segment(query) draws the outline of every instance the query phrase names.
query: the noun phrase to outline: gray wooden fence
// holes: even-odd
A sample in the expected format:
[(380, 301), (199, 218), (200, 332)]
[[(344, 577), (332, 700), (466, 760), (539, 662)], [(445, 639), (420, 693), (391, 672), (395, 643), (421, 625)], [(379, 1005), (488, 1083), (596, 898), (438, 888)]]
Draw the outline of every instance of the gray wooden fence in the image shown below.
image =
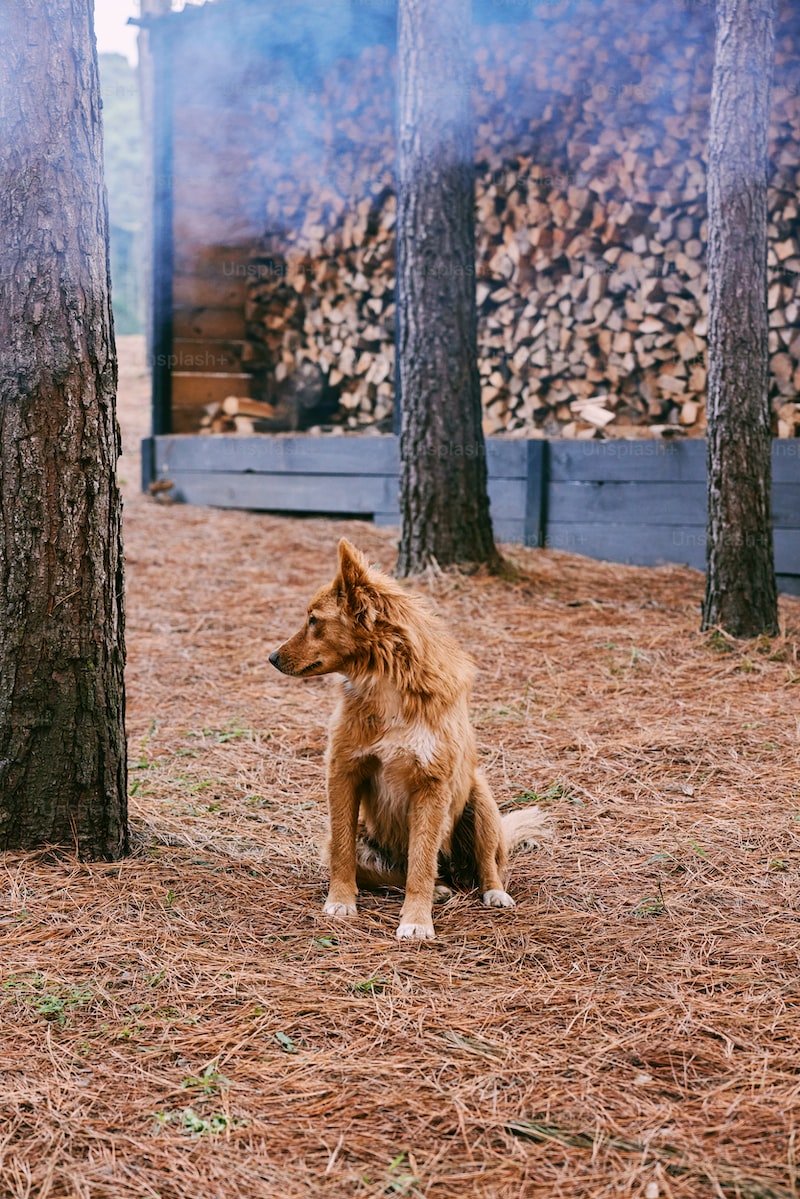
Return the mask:
[[(598, 559), (642, 565), (677, 563), (705, 569), (705, 442), (696, 440), (671, 442), (652, 440), (563, 441), (489, 439), (486, 448), (492, 518), (497, 540), (561, 549)], [(399, 448), (394, 436), (256, 436), (252, 437), (165, 435), (143, 441), (143, 485), (166, 480), (173, 484), (170, 494), (179, 502), (231, 508), (363, 517), (381, 524), (398, 524)], [(776, 565), (779, 589), (800, 595), (800, 439), (773, 441), (773, 507)], [(443, 452), (464, 452), (455, 442)]]

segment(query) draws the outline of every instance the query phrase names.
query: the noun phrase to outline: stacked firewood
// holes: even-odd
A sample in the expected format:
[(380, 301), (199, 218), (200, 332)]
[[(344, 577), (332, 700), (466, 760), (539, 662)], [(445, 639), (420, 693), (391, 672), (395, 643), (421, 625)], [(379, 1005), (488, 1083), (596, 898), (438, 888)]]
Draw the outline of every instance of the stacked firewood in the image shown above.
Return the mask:
[(262, 156), (260, 188), (267, 199), (264, 239), (250, 257), (247, 315), (248, 336), (257, 343), (262, 365), (254, 370), (257, 394), (276, 410), (279, 427), (301, 428), (313, 425), (319, 416), (335, 416), (339, 422), (352, 425), (391, 423), (394, 389), (394, 230), (396, 204), (394, 190), (394, 63), (386, 46), (371, 46), (356, 59), (340, 62), (298, 106), (296, 96), (277, 97), (285, 103), (262, 102), (262, 120), (279, 124), (280, 148)]
[[(713, 32), (710, 6), (604, 4), (600, 19), (594, 0), (563, 0), (541, 7), (537, 21), (481, 27), (476, 30), (476, 277), (480, 374), (486, 433), (577, 437), (703, 435), (705, 425), (707, 301), (705, 169)], [(262, 409), (216, 410), (206, 418), (209, 429), (306, 428), (324, 418), (349, 427), (390, 426), (395, 373), (393, 64), (386, 48), (374, 47), (329, 73), (300, 113), (264, 111), (264, 119), (280, 121), (281, 152), (262, 163), (267, 234), (252, 256), (247, 314), (249, 338), (258, 343), (263, 366), (255, 373)], [(800, 228), (797, 193), (800, 176), (800, 21), (786, 7), (779, 32), (770, 152), (771, 159), (769, 285), (771, 380), (776, 435), (800, 433)], [(309, 154), (308, 129), (314, 129), (314, 152)]]

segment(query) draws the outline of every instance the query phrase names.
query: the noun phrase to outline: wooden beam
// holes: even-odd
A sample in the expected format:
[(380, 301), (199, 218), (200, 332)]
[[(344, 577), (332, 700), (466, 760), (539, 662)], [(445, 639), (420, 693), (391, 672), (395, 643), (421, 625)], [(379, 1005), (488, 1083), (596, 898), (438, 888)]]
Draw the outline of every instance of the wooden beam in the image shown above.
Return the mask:
[(527, 546), (542, 547), (545, 541), (547, 518), (547, 510), (549, 451), (548, 443), (543, 440), (530, 440), (527, 444), (527, 469), (523, 543)]
[(243, 308), (227, 308), (215, 307), (211, 308), (194, 307), (175, 309), (173, 313), (173, 337), (183, 339), (234, 339), (243, 340), (246, 336), (246, 325)]
[(172, 399), (174, 408), (182, 407), (201, 408), (208, 403), (221, 402), (228, 396), (250, 396), (252, 385), (252, 377), (248, 374), (233, 374), (222, 372), (208, 372), (174, 371), (172, 375)]
[(153, 93), (153, 140), (154, 172), (152, 229), (153, 233), (153, 280), (151, 345), (152, 349), (152, 434), (156, 436), (169, 433), (172, 427), (171, 412), (171, 373), (169, 365), (173, 335), (172, 313), (173, 305), (173, 125), (174, 121), (172, 79), (173, 52), (171, 27), (168, 21), (153, 22), (148, 33), (155, 43)]
[(151, 484), (156, 478), (156, 441), (154, 437), (142, 438), (141, 445), (141, 483), (142, 491), (147, 495)]
[(673, 442), (649, 439), (643, 440), (614, 440), (604, 441), (555, 441), (550, 443), (550, 481), (624, 481), (705, 482), (706, 446), (703, 440)]

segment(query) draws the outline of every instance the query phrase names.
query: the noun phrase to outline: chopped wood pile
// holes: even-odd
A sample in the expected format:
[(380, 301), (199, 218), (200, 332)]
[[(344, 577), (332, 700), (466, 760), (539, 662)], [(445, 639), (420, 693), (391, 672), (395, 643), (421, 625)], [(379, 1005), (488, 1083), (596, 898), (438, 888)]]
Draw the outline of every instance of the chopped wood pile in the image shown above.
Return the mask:
[[(486, 433), (574, 437), (704, 435), (707, 319), (705, 165), (713, 38), (711, 6), (659, 3), (643, 9), (620, 0), (599, 10), (588, 0), (543, 5), (538, 19), (476, 28), (476, 120), (477, 290), (480, 368)], [(281, 145), (259, 163), (269, 231), (250, 258), (246, 317), (249, 340), (256, 345), (252, 399), (210, 404), (203, 423), (208, 430), (245, 432), (306, 427), (328, 420), (351, 428), (390, 427), (394, 388), (394, 64), (386, 47), (372, 47), (328, 73), (303, 106), (291, 95), (259, 96), (262, 120), (270, 122)], [(800, 228), (797, 192), (800, 173), (800, 20), (784, 5), (779, 31), (770, 148), (770, 354), (774, 433), (786, 437), (800, 433)]]

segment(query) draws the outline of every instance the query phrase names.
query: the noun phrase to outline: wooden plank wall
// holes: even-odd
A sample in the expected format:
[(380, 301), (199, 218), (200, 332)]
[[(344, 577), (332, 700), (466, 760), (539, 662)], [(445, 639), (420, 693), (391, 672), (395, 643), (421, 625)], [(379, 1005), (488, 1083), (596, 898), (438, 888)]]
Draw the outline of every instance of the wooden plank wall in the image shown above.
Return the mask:
[[(498, 541), (555, 548), (603, 560), (642, 565), (674, 563), (705, 569), (705, 441), (666, 442), (653, 440), (559, 441), (489, 439), (486, 446), (490, 501)], [(163, 436), (143, 442), (146, 488), (153, 479), (172, 481), (172, 496), (179, 502), (255, 510), (361, 516), (382, 524), (398, 524), (399, 447), (396, 436), (267, 437)], [(773, 441), (773, 508), (776, 562), (779, 589), (800, 595), (800, 440)]]
[[(600, 559), (647, 566), (670, 561), (700, 569), (705, 569), (706, 499), (705, 440), (679, 442), (608, 440), (604, 442), (550, 442), (546, 538), (546, 545)], [(778, 588), (800, 595), (800, 446), (792, 439), (773, 440), (773, 520)]]

